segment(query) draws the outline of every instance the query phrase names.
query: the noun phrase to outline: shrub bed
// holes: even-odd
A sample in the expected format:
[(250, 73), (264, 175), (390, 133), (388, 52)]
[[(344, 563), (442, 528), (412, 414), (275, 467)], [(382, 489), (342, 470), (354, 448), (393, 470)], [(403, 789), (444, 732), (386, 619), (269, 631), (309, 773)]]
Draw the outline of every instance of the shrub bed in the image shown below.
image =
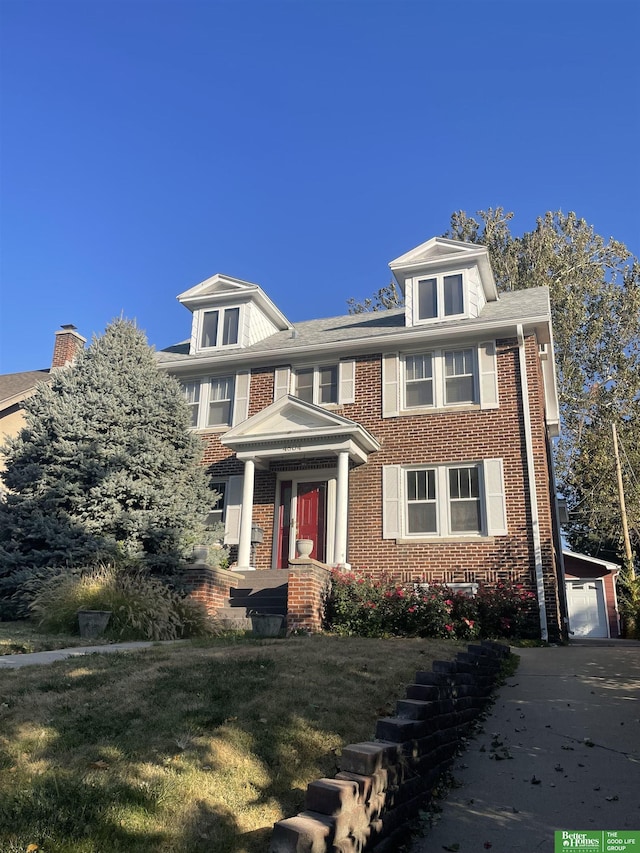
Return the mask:
[(392, 636), (467, 639), (478, 638), (534, 638), (538, 635), (536, 599), (533, 593), (524, 589), (522, 584), (498, 583), (494, 585), (481, 585), (476, 596), (468, 596), (464, 592), (453, 590), (443, 584), (403, 584), (388, 576), (375, 576), (359, 571), (342, 572), (334, 569), (326, 607), (326, 629), (343, 636), (379, 637)]

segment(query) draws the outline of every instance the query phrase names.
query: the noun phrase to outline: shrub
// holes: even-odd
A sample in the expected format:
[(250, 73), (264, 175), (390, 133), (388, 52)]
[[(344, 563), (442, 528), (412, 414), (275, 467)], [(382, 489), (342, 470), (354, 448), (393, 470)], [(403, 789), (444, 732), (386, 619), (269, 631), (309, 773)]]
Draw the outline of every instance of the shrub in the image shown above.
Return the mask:
[(539, 637), (538, 609), (535, 594), (524, 589), (522, 583), (514, 584), (500, 581), (493, 585), (481, 585), (478, 595), (478, 612), (481, 625), (481, 633), (483, 637), (499, 638), (528, 639)]
[(333, 571), (332, 588), (327, 602), (326, 617), (327, 626), (337, 634), (373, 637), (394, 636), (412, 636), (440, 638), (449, 637), (467, 639), (477, 636), (477, 619), (475, 602), (462, 593), (449, 590), (446, 586), (423, 586), (415, 584), (402, 584), (389, 576), (373, 577), (364, 573)]
[(535, 595), (523, 589), (522, 585), (501, 583), (481, 587), (477, 596), (471, 597), (459, 591), (453, 591), (445, 585), (403, 584), (388, 576), (374, 577), (362, 572), (342, 572), (335, 570), (332, 576), (332, 585), (326, 607), (326, 627), (337, 634), (369, 637), (398, 636), (411, 636), (470, 640), (479, 636), (497, 638), (525, 638), (537, 636), (537, 625)]
[(213, 631), (213, 625), (202, 605), (180, 595), (159, 578), (150, 577), (138, 571), (106, 565), (91, 571), (67, 570), (45, 582), (31, 603), (31, 611), (43, 629), (53, 632), (78, 633), (77, 614), (78, 609), (109, 610), (112, 614), (106, 634), (113, 639), (123, 640), (136, 639), (163, 640), (202, 635)]

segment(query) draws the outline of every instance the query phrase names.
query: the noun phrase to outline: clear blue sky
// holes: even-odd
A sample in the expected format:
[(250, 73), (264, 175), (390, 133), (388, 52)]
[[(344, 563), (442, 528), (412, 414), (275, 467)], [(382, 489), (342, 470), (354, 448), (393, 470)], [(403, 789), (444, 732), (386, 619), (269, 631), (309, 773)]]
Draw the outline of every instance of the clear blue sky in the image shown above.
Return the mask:
[(478, 0), (453, 2), (421, 0), (205, 0), (0, 0), (2, 52), (2, 123), (0, 372), (48, 367), (56, 328), (73, 322), (88, 339), (119, 314), (135, 319), (158, 349), (188, 337), (191, 317), (174, 296), (218, 271), (259, 283), (291, 321), (345, 313), (348, 296), (364, 297), (389, 282), (388, 261), (447, 229), (451, 212), (501, 206), (516, 213), (514, 232), (529, 230), (546, 210), (575, 211), (605, 237), (613, 236), (640, 254), (639, 105), (640, 3), (629, 0)]

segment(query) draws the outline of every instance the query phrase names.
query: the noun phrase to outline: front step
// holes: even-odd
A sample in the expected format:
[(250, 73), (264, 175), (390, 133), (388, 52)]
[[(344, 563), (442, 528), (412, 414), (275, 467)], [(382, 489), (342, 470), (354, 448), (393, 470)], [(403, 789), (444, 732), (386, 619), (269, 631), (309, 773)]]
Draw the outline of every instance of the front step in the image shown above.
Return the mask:
[(238, 608), (234, 608), (229, 606), (226, 606), (217, 610), (215, 617), (221, 628), (225, 630), (246, 631), (252, 631), (252, 620), (246, 616), (244, 611)]
[(245, 610), (245, 616), (251, 611), (265, 614), (286, 615), (287, 611), (287, 601), (288, 573), (284, 570), (270, 570), (264, 571), (246, 572), (239, 588), (230, 590), (229, 603), (229, 609)]

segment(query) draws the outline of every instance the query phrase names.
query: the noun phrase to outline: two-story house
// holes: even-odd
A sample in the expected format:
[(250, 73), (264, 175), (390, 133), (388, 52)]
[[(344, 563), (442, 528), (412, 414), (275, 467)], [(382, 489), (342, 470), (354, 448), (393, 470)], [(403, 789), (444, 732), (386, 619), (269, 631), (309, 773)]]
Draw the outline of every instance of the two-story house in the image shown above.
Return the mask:
[[(180, 380), (192, 413), (192, 426), (204, 440), (205, 460), (222, 501), (212, 509), (212, 518), (222, 519), (238, 570), (287, 568), (297, 539), (313, 539), (312, 557), (330, 565), (349, 565), (375, 573), (391, 573), (401, 580), (471, 585), (511, 579), (537, 594), (542, 636), (557, 636), (563, 617), (562, 570), (550, 445), (559, 423), (548, 290), (540, 288), (498, 294), (485, 247), (441, 238), (433, 238), (389, 264), (406, 303), (404, 308), (291, 323), (258, 285), (218, 274), (177, 296), (192, 315), (190, 340), (159, 353), (159, 364)], [(255, 524), (263, 529), (263, 542), (252, 548)]]

